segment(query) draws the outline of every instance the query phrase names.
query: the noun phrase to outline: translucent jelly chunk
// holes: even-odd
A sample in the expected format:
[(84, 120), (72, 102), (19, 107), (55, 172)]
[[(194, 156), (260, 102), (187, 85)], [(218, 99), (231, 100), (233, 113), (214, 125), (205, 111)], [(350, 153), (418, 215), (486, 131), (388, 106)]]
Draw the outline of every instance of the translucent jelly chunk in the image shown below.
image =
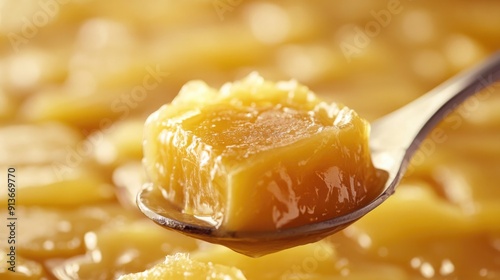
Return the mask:
[(265, 81), (255, 73), (242, 80), (226, 84), (218, 91), (201, 82), (191, 82), (184, 86), (178, 96), (169, 104), (163, 106), (149, 117), (145, 127), (144, 160), (149, 178), (160, 191), (164, 198), (172, 202), (185, 212), (210, 221), (216, 226), (227, 230), (250, 231), (272, 230), (303, 225), (332, 218), (359, 208), (374, 199), (381, 191), (383, 180), (372, 164), (368, 147), (369, 125), (352, 110), (339, 104), (330, 104), (322, 101), (307, 88), (293, 81), (276, 83)]

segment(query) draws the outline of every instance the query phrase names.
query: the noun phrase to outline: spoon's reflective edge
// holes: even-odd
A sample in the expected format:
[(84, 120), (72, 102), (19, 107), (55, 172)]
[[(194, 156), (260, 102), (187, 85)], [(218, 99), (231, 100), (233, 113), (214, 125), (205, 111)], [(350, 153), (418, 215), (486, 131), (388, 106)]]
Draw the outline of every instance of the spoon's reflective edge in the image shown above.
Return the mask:
[[(297, 236), (320, 233), (327, 231), (331, 234), (342, 229), (357, 219), (346, 215), (319, 223), (290, 228), (276, 230), (267, 232), (253, 231), (228, 231), (219, 229), (204, 221), (183, 213), (170, 202), (164, 199), (156, 193), (152, 184), (148, 183), (143, 186), (137, 197), (137, 204), (140, 210), (150, 219), (162, 226), (190, 235), (201, 238), (207, 236), (223, 239), (227, 239), (266, 240), (272, 240)], [(376, 200), (382, 199), (379, 203), (385, 200), (384, 195), (380, 195)]]
[[(375, 167), (389, 171), (389, 177), (382, 193), (372, 201), (348, 214), (323, 221), (292, 228), (280, 229), (267, 232), (258, 232), (227, 231), (215, 227), (190, 215), (184, 214), (173, 205), (159, 195), (155, 194), (155, 188), (150, 184), (145, 184), (137, 196), (137, 204), (140, 210), (149, 218), (164, 227), (198, 238), (209, 241), (215, 239), (233, 241), (266, 241), (298, 237), (311, 236), (310, 240), (317, 240), (339, 231), (365, 215), (378, 206), (393, 194), (409, 164), (410, 159), (418, 148), (421, 142), (434, 126), (468, 97), (476, 93), (500, 80), (500, 53), (497, 53), (473, 69), (461, 73), (450, 79), (425, 95), (402, 108), (378, 120), (372, 124), (372, 132), (370, 136), (370, 147)], [(391, 132), (398, 130), (403, 137), (395, 140)], [(409, 126), (408, 118), (412, 119)]]

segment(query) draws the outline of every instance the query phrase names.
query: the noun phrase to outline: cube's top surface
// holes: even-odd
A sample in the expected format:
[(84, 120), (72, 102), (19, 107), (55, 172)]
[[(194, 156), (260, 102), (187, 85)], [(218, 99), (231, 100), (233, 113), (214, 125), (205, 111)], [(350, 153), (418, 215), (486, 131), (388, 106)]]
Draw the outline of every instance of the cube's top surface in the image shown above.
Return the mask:
[(316, 134), (328, 131), (336, 131), (349, 124), (355, 113), (351, 110), (338, 104), (328, 104), (318, 99), (308, 88), (293, 81), (275, 83), (263, 80), (258, 74), (252, 73), (243, 80), (226, 84), (219, 90), (214, 89), (199, 81), (191, 82), (185, 85), (179, 94), (170, 104), (163, 107), (151, 117), (149, 121), (156, 121), (161, 120), (165, 127), (176, 127), (191, 135), (228, 161), (237, 161), (278, 148), (285, 147), (306, 139)]

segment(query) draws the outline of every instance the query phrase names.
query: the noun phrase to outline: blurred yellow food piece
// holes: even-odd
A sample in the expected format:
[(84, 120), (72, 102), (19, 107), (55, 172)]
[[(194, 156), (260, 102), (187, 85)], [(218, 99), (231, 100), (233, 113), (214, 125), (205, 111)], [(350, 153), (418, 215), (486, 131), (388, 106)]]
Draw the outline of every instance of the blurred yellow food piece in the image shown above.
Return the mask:
[(309, 244), (288, 249), (261, 257), (257, 258), (249, 257), (235, 252), (223, 246), (212, 246), (204, 250), (199, 250), (191, 255), (192, 259), (203, 262), (211, 262), (225, 266), (236, 267), (240, 269), (248, 279), (295, 279), (292, 277), (316, 277), (322, 275), (334, 275), (338, 273), (338, 269), (333, 265), (338, 258), (332, 244), (325, 241)]
[[(62, 208), (28, 207), (16, 207), (17, 223), (16, 248), (19, 255), (32, 259), (45, 259), (57, 257), (67, 257), (85, 252), (83, 238), (86, 233), (97, 229), (109, 223), (122, 223), (133, 220), (134, 216), (133, 213), (125, 211), (116, 204), (100, 204), (102, 205), (85, 206), (78, 208), (72, 208), (66, 209)], [(7, 212), (2, 212), (3, 217), (7, 216)], [(4, 229), (2, 228), (1, 234), (4, 235)]]
[[(18, 205), (59, 206), (72, 206), (111, 201), (115, 198), (114, 187), (106, 181), (104, 176), (100, 173), (90, 164), (91, 152), (96, 148), (95, 143), (88, 139), (84, 139), (73, 129), (64, 125), (53, 123), (48, 123), (37, 125), (11, 125), (0, 128), (0, 167), (7, 169), (11, 167), (16, 169), (16, 192)], [(0, 195), (0, 205), (6, 204), (7, 193), (3, 192)]]
[(164, 262), (157, 265), (143, 272), (121, 276), (119, 280), (157, 280), (161, 279), (210, 280), (244, 280), (246, 279), (242, 272), (236, 268), (212, 263), (213, 262), (202, 262), (190, 259), (187, 254), (178, 253), (176, 254), (167, 256)]
[(4, 279), (15, 280), (33, 280), (48, 279), (43, 267), (40, 263), (18, 256), (11, 260), (11, 255), (16, 255), (8, 248), (0, 248), (0, 278)]
[(53, 262), (51, 265), (51, 270), (58, 278), (83, 279), (115, 279), (121, 275), (147, 269), (163, 259), (165, 255), (181, 252), (192, 251), (198, 248), (198, 244), (196, 240), (171, 232), (166, 231), (162, 228), (146, 220), (135, 221), (135, 222), (111, 224), (95, 231), (90, 231), (85, 234), (84, 243), (87, 254), (67, 259), (62, 262)]

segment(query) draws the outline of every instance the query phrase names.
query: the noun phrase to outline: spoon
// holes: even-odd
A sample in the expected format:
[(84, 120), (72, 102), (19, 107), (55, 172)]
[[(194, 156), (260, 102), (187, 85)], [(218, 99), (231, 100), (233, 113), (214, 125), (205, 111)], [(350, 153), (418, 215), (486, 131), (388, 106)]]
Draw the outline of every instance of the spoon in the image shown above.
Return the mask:
[(457, 75), (436, 88), (407, 105), (385, 116), (371, 124), (370, 147), (373, 162), (375, 167), (388, 172), (388, 179), (381, 194), (371, 202), (347, 214), (330, 219), (293, 228), (280, 229), (267, 232), (256, 231), (252, 232), (228, 231), (218, 228), (203, 220), (184, 213), (160, 195), (158, 189), (153, 187), (152, 183), (145, 184), (137, 197), (137, 205), (143, 213), (159, 225), (205, 241), (224, 245), (238, 252), (251, 256), (259, 256), (287, 248), (317, 241), (345, 228), (378, 206), (394, 193), (397, 186), (409, 166), (410, 160), (426, 136), (440, 121), (444, 119), (459, 105), (472, 95), (484, 89), (490, 91), (493, 87), (495, 82), (500, 81), (500, 51), (474, 68)]

